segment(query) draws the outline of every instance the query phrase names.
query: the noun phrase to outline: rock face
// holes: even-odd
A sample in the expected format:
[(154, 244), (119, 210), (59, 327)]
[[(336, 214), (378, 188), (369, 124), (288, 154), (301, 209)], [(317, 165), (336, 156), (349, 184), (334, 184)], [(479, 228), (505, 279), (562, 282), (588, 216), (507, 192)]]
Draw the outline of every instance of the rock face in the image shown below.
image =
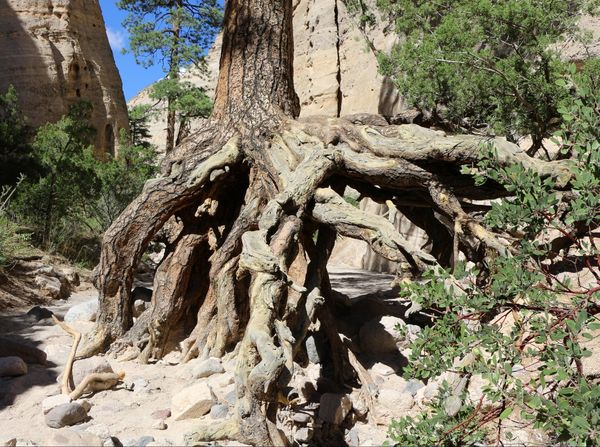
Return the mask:
[(4, 92), (12, 83), (18, 92), (21, 106), (31, 125), (38, 126), (49, 121), (55, 121), (68, 111), (70, 106), (80, 100), (90, 101), (93, 106), (92, 123), (97, 131), (95, 146), (98, 153), (106, 152), (114, 153), (120, 128), (127, 128), (127, 111), (122, 89), (122, 83), (114, 62), (98, 0), (0, 0), (0, 91)]

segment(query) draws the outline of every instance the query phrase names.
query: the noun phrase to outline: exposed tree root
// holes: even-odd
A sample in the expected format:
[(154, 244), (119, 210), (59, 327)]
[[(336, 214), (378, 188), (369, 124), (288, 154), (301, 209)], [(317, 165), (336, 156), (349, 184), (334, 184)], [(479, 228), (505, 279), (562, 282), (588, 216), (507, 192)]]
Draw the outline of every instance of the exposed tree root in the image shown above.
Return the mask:
[[(509, 254), (511, 238), (486, 230), (467, 201), (473, 199), (491, 199), (507, 195), (499, 185), (475, 186), (471, 178), (460, 173), (460, 166), (478, 163), (482, 143), (493, 144), (501, 164), (519, 163), (566, 186), (571, 176), (566, 163), (536, 161), (505, 140), (485, 140), (473, 137), (452, 137), (413, 125), (378, 127), (352, 124), (342, 119), (314, 119), (301, 121), (281, 120), (281, 126), (255, 129), (236, 128), (237, 136), (231, 138), (230, 129), (214, 130), (212, 143), (204, 143), (202, 155), (191, 155), (191, 143), (175, 150), (165, 165), (164, 176), (147, 184), (141, 195), (112, 226), (105, 237), (98, 281), (101, 299), (98, 322), (92, 335), (88, 338), (84, 355), (95, 353), (113, 343), (136, 348), (143, 363), (166, 354), (175, 327), (189, 328), (183, 354), (186, 361), (196, 356), (220, 356), (237, 347), (237, 417), (223, 426), (205, 427), (189, 437), (188, 443), (233, 438), (255, 445), (283, 445), (289, 441), (277, 426), (276, 412), (282, 405), (279, 392), (293, 374), (294, 362), (311, 324), (317, 322), (330, 346), (335, 380), (341, 388), (358, 380), (366, 387), (371, 380), (338, 335), (326, 264), (337, 234), (363, 240), (382, 256), (394, 262), (409, 262), (415, 274), (437, 264), (447, 265), (461, 247), (468, 254), (483, 248)], [(129, 297), (135, 266), (151, 238), (174, 215), (182, 227), (156, 273), (152, 306), (133, 324)], [(434, 239), (439, 235), (445, 244), (452, 240), (453, 251), (434, 244), (430, 252), (411, 246), (386, 218), (367, 214), (346, 202), (342, 194), (348, 184), (379, 201), (391, 201)], [(427, 212), (414, 212), (415, 204)]]
[(86, 375), (79, 385), (72, 391), (73, 382), (72, 375), (73, 362), (76, 356), (78, 346), (81, 339), (81, 333), (72, 328), (64, 322), (59, 320), (53, 314), (52, 318), (57, 325), (66, 332), (73, 337), (73, 345), (66, 363), (61, 382), (61, 394), (68, 395), (71, 400), (76, 400), (84, 394), (111, 389), (125, 377), (125, 373), (121, 372), (117, 374), (113, 373), (94, 373)]

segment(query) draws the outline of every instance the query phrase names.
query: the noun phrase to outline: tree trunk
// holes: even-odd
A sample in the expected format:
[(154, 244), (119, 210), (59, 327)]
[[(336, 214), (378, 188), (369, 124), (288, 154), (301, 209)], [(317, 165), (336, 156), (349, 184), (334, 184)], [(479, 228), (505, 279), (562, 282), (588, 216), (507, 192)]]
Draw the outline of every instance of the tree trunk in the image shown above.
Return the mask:
[[(95, 283), (101, 295), (96, 329), (86, 337), (82, 357), (109, 349), (117, 354), (125, 350), (145, 362), (162, 356), (175, 341), (173, 328), (190, 326), (185, 315), (196, 315), (189, 336), (184, 342), (184, 358), (218, 356), (237, 348), (236, 393), (236, 418), (224, 424), (200, 428), (187, 438), (189, 443), (235, 438), (254, 445), (283, 445), (291, 442), (278, 426), (277, 413), (287, 402), (282, 392), (292, 374), (309, 326), (318, 321), (332, 349), (330, 361), (339, 387), (355, 382), (356, 374), (348, 370), (349, 354), (337, 334), (326, 262), (337, 234), (366, 241), (377, 253), (394, 262), (408, 262), (416, 274), (431, 266), (448, 262), (448, 252), (434, 247), (436, 256), (411, 246), (387, 219), (360, 211), (345, 201), (342, 193), (349, 184), (367, 197), (399, 203), (414, 201), (432, 210), (413, 219), (435, 238), (438, 232), (447, 242), (450, 231), (438, 231), (446, 221), (452, 221), (453, 238), (468, 246), (482, 245), (497, 251), (510, 251), (508, 242), (486, 228), (465, 206), (471, 199), (491, 199), (507, 195), (501, 186), (491, 183), (476, 187), (471, 176), (461, 174), (461, 166), (477, 164), (481, 156), (482, 138), (466, 136), (455, 137), (416, 126), (365, 126), (342, 119), (318, 117), (298, 122), (299, 104), (293, 84), (292, 0), (229, 0), (226, 4), (222, 55), (214, 111), (205, 128), (182, 142), (164, 160), (161, 177), (147, 182), (142, 193), (106, 231)], [(130, 298), (135, 268), (149, 242), (167, 222), (172, 236), (168, 251), (157, 272), (151, 307), (133, 324)], [(516, 146), (499, 139), (493, 141), (500, 164), (518, 163), (567, 187), (571, 174), (565, 162), (544, 162), (530, 158)], [(319, 228), (316, 248), (311, 238)], [(427, 222), (439, 215), (440, 223)]]

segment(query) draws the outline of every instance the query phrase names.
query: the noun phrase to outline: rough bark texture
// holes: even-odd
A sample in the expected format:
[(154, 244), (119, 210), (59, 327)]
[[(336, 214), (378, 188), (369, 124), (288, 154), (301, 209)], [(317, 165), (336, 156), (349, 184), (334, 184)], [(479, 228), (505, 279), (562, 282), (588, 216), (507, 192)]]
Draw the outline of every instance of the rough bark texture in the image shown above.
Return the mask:
[[(438, 247), (429, 252), (411, 247), (388, 220), (357, 209), (343, 199), (344, 188), (349, 185), (377, 201), (389, 201), (399, 207), (420, 206), (431, 212), (414, 214), (414, 222), (431, 233), (443, 228), (442, 241), (452, 240), (476, 252), (479, 246), (498, 251), (510, 251), (510, 238), (489, 232), (470, 212), (472, 199), (493, 199), (507, 194), (499, 185), (475, 186), (471, 177), (461, 174), (460, 166), (476, 164), (481, 156), (482, 138), (448, 135), (416, 126), (358, 125), (344, 119), (313, 118), (297, 121), (298, 103), (293, 89), (292, 62), (291, 1), (232, 0), (227, 3), (221, 71), (214, 113), (206, 128), (184, 141), (166, 158), (161, 177), (147, 183), (143, 191), (106, 232), (96, 283), (100, 293), (100, 308), (95, 330), (86, 340), (83, 356), (110, 348), (115, 354), (127, 350), (145, 362), (161, 356), (181, 337), (173, 331), (177, 326), (191, 329), (184, 343), (186, 359), (221, 354), (237, 348), (237, 418), (224, 424), (201, 428), (187, 439), (192, 444), (219, 438), (237, 439), (255, 445), (285, 445), (289, 442), (277, 426), (277, 411), (288, 403), (281, 392), (292, 374), (297, 353), (302, 347), (309, 325), (317, 321), (330, 345), (334, 381), (340, 386), (360, 380), (361, 372), (349, 368), (356, 360), (339, 337), (335, 325), (333, 298), (326, 267), (337, 233), (362, 240), (392, 262), (408, 262), (415, 274), (439, 262), (447, 263), (451, 255)], [(174, 237), (156, 274), (151, 307), (133, 325), (130, 296), (134, 269), (149, 242), (170, 219)], [(519, 163), (566, 186), (571, 175), (565, 163), (536, 161), (508, 142), (498, 139), (487, 141), (495, 146), (500, 164)]]

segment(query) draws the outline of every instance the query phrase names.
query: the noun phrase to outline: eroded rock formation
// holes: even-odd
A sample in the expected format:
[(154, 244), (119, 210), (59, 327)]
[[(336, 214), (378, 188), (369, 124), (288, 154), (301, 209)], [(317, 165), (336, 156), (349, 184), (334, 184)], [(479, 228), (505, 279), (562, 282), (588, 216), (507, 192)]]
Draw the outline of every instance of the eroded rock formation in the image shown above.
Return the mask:
[(31, 125), (38, 126), (46, 122), (58, 120), (77, 100), (87, 100), (93, 104), (92, 122), (97, 131), (95, 146), (98, 152), (114, 153), (119, 130), (127, 127), (127, 111), (120, 78), (107, 37), (103, 17), (97, 0), (0, 0), (0, 91), (5, 91), (11, 83), (18, 91), (22, 108)]

